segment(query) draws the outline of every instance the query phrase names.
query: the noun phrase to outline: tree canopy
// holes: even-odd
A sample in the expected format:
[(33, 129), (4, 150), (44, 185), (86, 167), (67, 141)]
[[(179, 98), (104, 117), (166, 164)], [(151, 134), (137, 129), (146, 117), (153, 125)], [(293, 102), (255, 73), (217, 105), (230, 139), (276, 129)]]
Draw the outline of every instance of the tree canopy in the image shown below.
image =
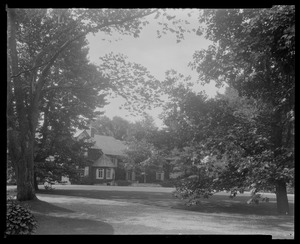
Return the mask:
[[(248, 185), (257, 188), (255, 190), (276, 188), (278, 211), (283, 214), (289, 212), (288, 203), (286, 195), (286, 184), (293, 181), (294, 173), (293, 123), (294, 119), (295, 43), (295, 10), (294, 6), (275, 6), (270, 9), (261, 9), (203, 10), (199, 19), (200, 23), (205, 23), (205, 28), (199, 28), (198, 33), (204, 33), (205, 37), (215, 42), (208, 49), (195, 52), (190, 66), (198, 71), (199, 79), (208, 84), (212, 79), (220, 85), (225, 83), (236, 89), (241, 98), (237, 96), (213, 100), (206, 100), (202, 97), (186, 93), (176, 96), (181, 98), (178, 120), (187, 127), (186, 131), (191, 130), (193, 135), (192, 146), (194, 148), (191, 165), (200, 175), (189, 178), (180, 189), (185, 197), (189, 191), (189, 196), (195, 199), (200, 196), (218, 189), (234, 189)], [(214, 165), (215, 160), (214, 155), (225, 161), (223, 169), (216, 169)], [(201, 161), (207, 156), (212, 158), (206, 162)]]
[[(109, 89), (126, 97), (127, 101), (131, 102), (141, 98), (148, 102), (153, 94), (142, 88), (141, 83), (147, 86), (152, 78), (148, 76), (144, 67), (126, 61), (122, 55), (117, 55), (102, 57), (108, 67), (96, 67), (88, 63), (84, 53), (85, 36), (89, 33), (95, 33), (100, 31), (108, 35), (117, 32), (123, 35), (132, 35), (137, 38), (141, 30), (149, 22), (143, 17), (151, 15), (159, 22), (161, 16), (166, 17), (159, 34), (174, 30), (167, 24), (181, 25), (182, 21), (169, 15), (165, 10), (145, 9), (15, 9), (7, 8), (8, 25), (7, 86), (7, 107), (9, 155), (15, 169), (17, 178), (18, 200), (29, 200), (35, 198), (35, 194), (33, 186), (35, 138), (40, 121), (44, 118), (43, 122), (55, 129), (55, 120), (65, 128), (84, 128), (97, 114), (93, 112), (96, 106), (101, 108), (105, 103), (104, 98)], [(115, 61), (119, 66), (124, 64), (124, 72), (114, 73), (115, 67), (111, 59)], [(138, 82), (139, 86), (135, 92), (140, 97), (135, 97), (129, 90)], [(43, 126), (42, 135), (47, 136), (47, 126)], [(182, 38), (181, 32), (175, 32), (178, 39)], [(63, 113), (56, 113), (57, 108), (62, 108)], [(128, 73), (125, 68), (129, 68)]]

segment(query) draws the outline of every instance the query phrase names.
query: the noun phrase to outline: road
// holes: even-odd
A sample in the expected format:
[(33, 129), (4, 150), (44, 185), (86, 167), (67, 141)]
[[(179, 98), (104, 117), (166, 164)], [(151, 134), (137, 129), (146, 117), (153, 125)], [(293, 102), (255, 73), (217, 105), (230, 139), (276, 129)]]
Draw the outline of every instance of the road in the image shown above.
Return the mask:
[[(171, 193), (174, 189), (170, 188), (154, 187), (127, 187), (105, 186), (67, 186), (55, 185), (55, 190), (49, 194), (45, 191), (37, 194), (40, 201), (33, 202), (29, 202), (32, 210), (39, 222), (39, 227), (36, 234), (195, 234), (199, 235), (206, 234), (231, 234), (235, 235), (246, 234), (254, 234), (271, 235), (275, 238), (293, 238), (294, 232), (293, 216), (258, 215), (247, 212), (246, 214), (242, 211), (227, 211), (237, 208), (229, 208), (225, 210), (212, 201), (205, 204), (205, 211), (188, 211), (178, 199), (172, 197)], [(218, 203), (222, 198), (222, 205), (232, 204), (232, 200), (224, 197), (224, 193), (219, 193)], [(247, 199), (241, 199), (234, 200), (238, 202)], [(289, 197), (292, 201), (293, 196), (289, 194)], [(209, 212), (209, 206), (214, 206)]]

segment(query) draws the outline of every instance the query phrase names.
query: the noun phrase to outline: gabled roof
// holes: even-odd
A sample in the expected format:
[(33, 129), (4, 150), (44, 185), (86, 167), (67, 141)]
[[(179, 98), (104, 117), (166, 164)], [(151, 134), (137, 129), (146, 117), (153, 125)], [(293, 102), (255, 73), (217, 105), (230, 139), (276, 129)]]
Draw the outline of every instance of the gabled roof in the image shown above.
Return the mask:
[(95, 142), (94, 146), (92, 146), (92, 148), (101, 149), (104, 154), (108, 155), (121, 156), (125, 156), (125, 150), (127, 147), (123, 141), (118, 140), (111, 136), (96, 135), (95, 133), (94, 137), (91, 137), (90, 130), (78, 130), (74, 135), (75, 138), (79, 138), (86, 137)]
[(74, 135), (73, 137), (76, 138), (82, 139), (80, 138), (79, 137), (79, 136), (86, 135), (86, 136), (90, 136), (91, 134), (90, 135), (90, 130), (78, 130)]
[(92, 166), (95, 167), (116, 167), (118, 166), (114, 164), (110, 159), (110, 158), (103, 154), (103, 155), (96, 160)]
[(95, 145), (91, 148), (94, 148), (101, 149), (104, 154), (108, 155), (125, 156), (125, 151), (126, 147), (125, 143), (110, 136), (94, 135), (95, 136), (90, 139), (94, 141), (95, 141)]

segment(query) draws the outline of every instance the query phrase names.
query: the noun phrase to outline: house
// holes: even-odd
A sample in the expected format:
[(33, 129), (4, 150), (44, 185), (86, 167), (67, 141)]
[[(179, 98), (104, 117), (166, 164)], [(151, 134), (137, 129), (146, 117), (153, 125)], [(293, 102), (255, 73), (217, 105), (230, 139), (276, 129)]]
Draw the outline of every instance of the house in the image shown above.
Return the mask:
[(131, 168), (126, 170), (126, 180), (133, 181), (137, 181), (140, 183), (151, 183), (155, 182), (164, 181), (165, 179), (165, 173), (163, 167), (163, 162), (161, 161), (165, 161), (163, 157), (156, 157), (155, 159), (153, 158), (149, 158), (140, 163), (142, 167), (142, 172), (138, 172)]
[(88, 150), (87, 157), (93, 163), (89, 166), (86, 166), (84, 170), (84, 177), (88, 178), (89, 182), (92, 184), (101, 184), (114, 185), (116, 180), (121, 179), (125, 180), (125, 172), (123, 177), (116, 174), (118, 169), (118, 165), (122, 160), (125, 156), (125, 152), (126, 147), (125, 143), (110, 136), (98, 135), (94, 133), (92, 127), (92, 130), (87, 130), (79, 131), (73, 136), (77, 139), (86, 139), (96, 143)]
[[(126, 167), (121, 168), (120, 165), (126, 156), (125, 151), (127, 147), (123, 141), (118, 140), (111, 136), (97, 135), (92, 127), (91, 130), (82, 130), (77, 132), (74, 136), (77, 139), (86, 139), (96, 143), (87, 151), (87, 158), (92, 162), (91, 166), (85, 166), (83, 175), (90, 184), (98, 184), (115, 185), (117, 180), (124, 180), (133, 182), (146, 183), (168, 180), (168, 175), (166, 175), (162, 166), (163, 165), (155, 165), (145, 172), (136, 171), (133, 167), (129, 165)], [(149, 164), (150, 158), (140, 163), (142, 164)]]

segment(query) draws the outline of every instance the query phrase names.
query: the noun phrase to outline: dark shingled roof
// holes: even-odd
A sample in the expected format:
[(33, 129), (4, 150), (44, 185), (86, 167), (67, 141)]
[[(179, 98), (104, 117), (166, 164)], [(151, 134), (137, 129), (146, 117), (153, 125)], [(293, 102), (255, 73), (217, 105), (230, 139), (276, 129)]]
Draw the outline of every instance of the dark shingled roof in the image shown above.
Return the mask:
[(125, 151), (126, 147), (125, 143), (110, 136), (94, 135), (94, 137), (92, 138), (90, 138), (96, 142), (94, 146), (91, 148), (94, 148), (101, 149), (104, 154), (108, 155), (125, 156)]
[(101, 149), (104, 154), (108, 155), (121, 156), (125, 156), (125, 150), (127, 147), (125, 144), (125, 142), (118, 140), (111, 136), (96, 135), (95, 133), (94, 137), (90, 137), (90, 130), (80, 130), (75, 133), (74, 137), (77, 138), (84, 133), (91, 138), (90, 139), (90, 140), (95, 141), (95, 145), (91, 148)]

